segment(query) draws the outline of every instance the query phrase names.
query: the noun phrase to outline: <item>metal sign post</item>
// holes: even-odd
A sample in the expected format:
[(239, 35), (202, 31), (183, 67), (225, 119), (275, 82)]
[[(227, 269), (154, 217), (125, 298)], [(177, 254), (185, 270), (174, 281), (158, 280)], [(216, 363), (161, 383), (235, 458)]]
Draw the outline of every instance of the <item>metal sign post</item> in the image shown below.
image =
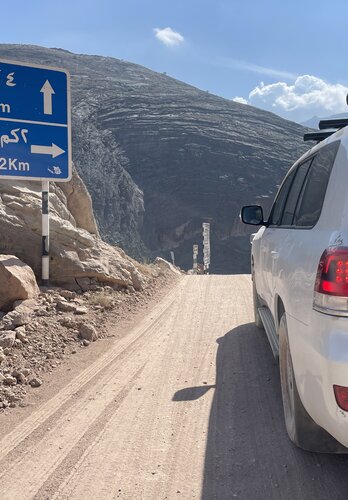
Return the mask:
[(49, 286), (49, 181), (43, 181), (42, 184), (42, 286)]
[(209, 274), (210, 260), (210, 223), (204, 223), (202, 224), (203, 230), (203, 256), (204, 270), (204, 274)]
[(70, 78), (68, 72), (62, 69), (44, 66), (0, 60), (0, 178), (16, 180), (33, 180), (42, 182), (42, 282), (47, 285), (49, 278), (49, 222), (48, 217), (49, 181), (61, 182), (70, 180), (72, 171), (71, 150), (71, 129)]

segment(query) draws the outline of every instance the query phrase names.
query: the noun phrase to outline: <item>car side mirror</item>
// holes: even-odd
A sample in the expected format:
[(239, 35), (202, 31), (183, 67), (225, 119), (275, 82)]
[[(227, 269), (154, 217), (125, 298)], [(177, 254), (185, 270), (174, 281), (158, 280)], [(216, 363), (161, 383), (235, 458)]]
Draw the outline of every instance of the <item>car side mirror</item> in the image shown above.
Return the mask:
[(264, 225), (265, 223), (263, 217), (263, 210), (261, 206), (255, 205), (251, 205), (253, 206), (246, 206), (242, 207), (241, 214), (240, 216), (243, 223), (253, 225)]

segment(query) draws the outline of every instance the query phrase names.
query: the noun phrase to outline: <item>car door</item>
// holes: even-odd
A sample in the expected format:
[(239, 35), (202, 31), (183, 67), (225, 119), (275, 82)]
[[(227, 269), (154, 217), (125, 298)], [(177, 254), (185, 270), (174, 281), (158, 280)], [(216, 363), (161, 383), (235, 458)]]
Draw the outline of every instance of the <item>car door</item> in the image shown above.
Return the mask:
[(270, 249), (272, 261), (272, 271), (270, 281), (270, 291), (272, 303), (272, 312), (275, 305), (276, 288), (278, 293), (282, 294), (284, 289), (288, 291), (292, 289), (294, 274), (293, 272), (296, 267), (296, 254), (298, 257), (298, 252), (296, 249), (296, 241), (294, 232), (293, 221), (300, 196), (307, 177), (310, 166), (312, 162), (312, 157), (297, 165), (294, 175), (286, 200), (278, 226), (274, 229), (275, 233), (274, 244)]
[(287, 259), (282, 256), (289, 253), (289, 233), (300, 193), (307, 174), (311, 159), (293, 167), (283, 182), (271, 213), (268, 226), (265, 231), (262, 240), (261, 251), (265, 284), (264, 282), (265, 295), (264, 299), (272, 311), (274, 306), (274, 293), (275, 283), (279, 274), (284, 274), (287, 269)]
[(262, 299), (269, 305), (270, 299), (272, 264), (271, 252), (275, 244), (275, 239), (276, 237), (274, 229), (279, 225), (284, 205), (286, 201), (287, 195), (293, 179), (294, 174), (294, 170), (291, 170), (285, 178), (281, 186), (280, 187), (272, 208), (267, 224), (260, 238), (259, 245), (259, 257), (255, 262), (255, 266), (254, 270), (257, 290)]

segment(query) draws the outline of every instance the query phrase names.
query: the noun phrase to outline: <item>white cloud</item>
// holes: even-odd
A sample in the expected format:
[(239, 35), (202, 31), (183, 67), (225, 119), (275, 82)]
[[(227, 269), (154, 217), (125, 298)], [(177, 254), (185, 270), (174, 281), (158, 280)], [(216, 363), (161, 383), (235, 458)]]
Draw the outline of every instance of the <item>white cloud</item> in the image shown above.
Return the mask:
[(332, 84), (312, 75), (303, 75), (297, 77), (293, 85), (282, 81), (275, 83), (266, 85), (262, 82), (250, 92), (247, 103), (254, 106), (274, 112), (288, 119), (300, 122), (312, 117), (313, 115), (322, 116), (345, 112), (347, 112), (346, 96), (348, 92), (348, 88), (340, 84)]
[(273, 77), (282, 78), (288, 80), (292, 80), (296, 79), (298, 75), (290, 72), (285, 71), (258, 65), (244, 61), (228, 58), (220, 58), (214, 63), (222, 67), (242, 70)]
[(248, 104), (248, 102), (245, 98), (241, 97), (238, 97), (238, 96), (234, 98), (233, 101), (243, 104)]
[(166, 45), (167, 46), (174, 47), (172, 46), (177, 46), (184, 42), (184, 38), (180, 33), (176, 32), (169, 27), (163, 29), (155, 28), (154, 30), (156, 38)]

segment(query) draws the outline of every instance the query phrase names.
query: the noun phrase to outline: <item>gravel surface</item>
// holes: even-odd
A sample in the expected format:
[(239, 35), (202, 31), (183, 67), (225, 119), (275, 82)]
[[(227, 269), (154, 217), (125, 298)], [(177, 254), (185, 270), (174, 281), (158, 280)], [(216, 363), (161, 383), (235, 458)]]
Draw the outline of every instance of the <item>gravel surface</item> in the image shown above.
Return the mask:
[(348, 456), (320, 455), (304, 452), (293, 446), (287, 437), (283, 420), (278, 369), (264, 333), (252, 323), (251, 286), (250, 276), (185, 276), (159, 300), (152, 301), (146, 315), (139, 316), (120, 332), (113, 330), (115, 337), (92, 343), (96, 349), (80, 349), (85, 363), (78, 366), (74, 377), (64, 378), (62, 366), (57, 368), (54, 384), (34, 389), (46, 395), (32, 407), (14, 409), (12, 422), (0, 415), (0, 496), (2, 500), (23, 499), (56, 499), (83, 500), (88, 498), (107, 499), (113, 498), (151, 500), (177, 499), (230, 500), (234, 498), (249, 500), (335, 500), (347, 498), (348, 482)]
[(143, 291), (137, 293), (133, 288), (116, 290), (108, 286), (102, 287), (96, 286), (96, 290), (78, 294), (71, 291), (59, 289), (44, 289), (37, 300), (24, 301), (13, 311), (5, 315), (0, 321), (0, 413), (19, 406), (26, 406), (28, 393), (42, 385), (45, 375), (53, 374), (57, 368), (69, 357), (77, 354), (98, 339), (104, 339), (111, 335), (110, 324), (113, 326), (136, 312), (173, 279), (170, 273), (162, 273), (156, 277), (152, 276)]

